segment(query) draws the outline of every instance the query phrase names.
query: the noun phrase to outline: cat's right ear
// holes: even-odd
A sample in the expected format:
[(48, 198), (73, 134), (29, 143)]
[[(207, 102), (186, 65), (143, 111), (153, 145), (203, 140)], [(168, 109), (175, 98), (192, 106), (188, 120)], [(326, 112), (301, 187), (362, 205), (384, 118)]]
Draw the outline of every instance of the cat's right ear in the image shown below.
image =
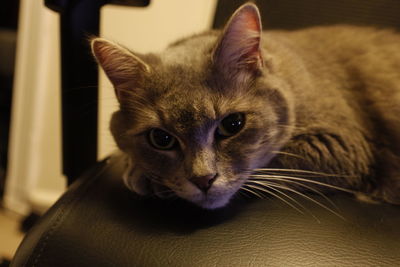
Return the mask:
[(95, 38), (91, 40), (92, 52), (98, 62), (115, 88), (115, 92), (118, 99), (120, 102), (124, 92), (129, 92), (140, 86), (144, 79), (144, 75), (150, 72), (150, 67), (138, 57), (127, 49), (119, 45), (102, 38)]
[(238, 74), (243, 74), (242, 77), (249, 77), (260, 72), (263, 66), (263, 60), (261, 50), (261, 36), (262, 28), (260, 16), (257, 6), (251, 3), (248, 3), (243, 5), (234, 13), (225, 27), (216, 47), (213, 52), (212, 57), (215, 67), (223, 74), (230, 76), (234, 76)]

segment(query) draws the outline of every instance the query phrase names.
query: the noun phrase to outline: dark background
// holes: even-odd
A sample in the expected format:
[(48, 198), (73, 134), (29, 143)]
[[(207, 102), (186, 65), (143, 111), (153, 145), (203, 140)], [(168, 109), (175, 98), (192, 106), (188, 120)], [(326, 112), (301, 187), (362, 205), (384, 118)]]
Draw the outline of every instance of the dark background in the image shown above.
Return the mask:
[(12, 92), (12, 88), (14, 68), (15, 54), (16, 36), (18, 20), (19, 0), (7, 0), (1, 2), (0, 13), (0, 201), (3, 195), (5, 180), (5, 175), (7, 163), (7, 153), (9, 132), (10, 116)]
[[(256, 3), (261, 12), (264, 29), (296, 29), (318, 25), (347, 24), (363, 25), (385, 27), (400, 28), (400, 9), (399, 0), (257, 0), (252, 2)], [(242, 4), (250, 1), (236, 0), (219, 0), (216, 12), (214, 27), (219, 28), (223, 26), (231, 14)]]

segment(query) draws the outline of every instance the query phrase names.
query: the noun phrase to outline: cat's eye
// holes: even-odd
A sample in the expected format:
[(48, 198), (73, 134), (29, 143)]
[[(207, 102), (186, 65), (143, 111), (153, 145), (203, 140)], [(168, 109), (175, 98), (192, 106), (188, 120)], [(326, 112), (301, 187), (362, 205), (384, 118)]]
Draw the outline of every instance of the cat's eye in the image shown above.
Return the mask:
[(149, 142), (154, 148), (162, 150), (170, 150), (174, 148), (177, 143), (176, 138), (170, 134), (163, 130), (154, 128), (149, 131), (148, 136)]
[(221, 137), (228, 137), (232, 136), (236, 134), (243, 128), (245, 123), (245, 119), (244, 114), (240, 113), (233, 113), (224, 118), (219, 125), (217, 129), (216, 134)]

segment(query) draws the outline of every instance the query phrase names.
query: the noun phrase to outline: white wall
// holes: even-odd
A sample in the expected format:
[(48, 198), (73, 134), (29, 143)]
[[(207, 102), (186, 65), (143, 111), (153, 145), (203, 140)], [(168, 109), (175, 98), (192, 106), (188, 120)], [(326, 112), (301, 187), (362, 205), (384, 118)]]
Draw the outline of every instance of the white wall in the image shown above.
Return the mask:
[(19, 29), (17, 39), (17, 46), (16, 63), (13, 96), (8, 168), (4, 201), (7, 208), (24, 215), (32, 209), (41, 212), (57, 199), (64, 190), (66, 181), (61, 172), (60, 97), (59, 52), (58, 15), (43, 6), (43, 1), (21, 0), (20, 6)]

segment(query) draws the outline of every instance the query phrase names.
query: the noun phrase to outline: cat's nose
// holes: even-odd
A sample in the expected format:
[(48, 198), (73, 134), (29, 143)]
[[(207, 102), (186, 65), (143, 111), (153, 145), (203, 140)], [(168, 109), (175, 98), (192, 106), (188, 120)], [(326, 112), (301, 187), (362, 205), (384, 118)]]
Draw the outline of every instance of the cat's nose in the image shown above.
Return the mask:
[(190, 181), (194, 184), (202, 191), (205, 193), (209, 190), (211, 186), (216, 179), (217, 178), (217, 174), (208, 174), (210, 175), (200, 176), (196, 176), (191, 178)]

